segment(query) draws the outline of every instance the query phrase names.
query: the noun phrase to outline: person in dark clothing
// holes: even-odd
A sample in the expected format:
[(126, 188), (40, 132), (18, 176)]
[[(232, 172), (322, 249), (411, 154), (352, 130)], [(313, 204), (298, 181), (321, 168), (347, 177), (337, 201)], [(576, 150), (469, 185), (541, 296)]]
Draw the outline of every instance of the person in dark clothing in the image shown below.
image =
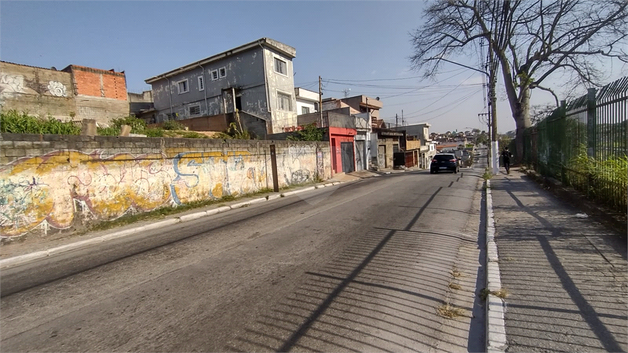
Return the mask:
[(507, 173), (508, 174), (510, 174), (510, 161), (512, 157), (512, 155), (508, 149), (508, 147), (505, 147), (501, 155), (502, 155), (502, 160)]

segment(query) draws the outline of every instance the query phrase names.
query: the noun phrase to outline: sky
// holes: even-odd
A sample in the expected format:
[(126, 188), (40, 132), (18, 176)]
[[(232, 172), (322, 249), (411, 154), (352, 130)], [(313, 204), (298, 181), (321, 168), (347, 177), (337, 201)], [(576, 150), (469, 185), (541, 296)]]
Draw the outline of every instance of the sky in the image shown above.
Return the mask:
[[(410, 33), (421, 25), (425, 1), (228, 1), (100, 1), (0, 1), (0, 60), (39, 67), (61, 69), (71, 64), (126, 72), (127, 91), (138, 93), (151, 88), (144, 80), (184, 65), (222, 52), (263, 37), (271, 38), (296, 48), (296, 57), (293, 61), (295, 86), (317, 91), (319, 75), (323, 81), (323, 98), (363, 95), (380, 98), (383, 105), (380, 115), (386, 122), (412, 124), (427, 122), (431, 124), (430, 132), (463, 131), (473, 129), (488, 130), (477, 114), (486, 112), (482, 74), (453, 64), (445, 65), (435, 80), (426, 80), (417, 72), (412, 70), (409, 58), (412, 53)], [(503, 90), (498, 91), (498, 132), (504, 133), (515, 128)], [(533, 92), (532, 104), (553, 103), (553, 98), (543, 92)], [(449, 59), (474, 67), (479, 65), (476, 57), (453, 57)], [(618, 69), (609, 75), (619, 77)]]

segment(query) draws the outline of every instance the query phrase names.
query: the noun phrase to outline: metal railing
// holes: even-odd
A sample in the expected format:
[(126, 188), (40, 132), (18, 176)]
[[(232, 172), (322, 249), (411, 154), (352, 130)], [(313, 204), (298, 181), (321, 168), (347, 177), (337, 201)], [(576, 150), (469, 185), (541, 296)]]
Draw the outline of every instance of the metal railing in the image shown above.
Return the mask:
[(598, 90), (589, 88), (588, 94), (568, 103), (563, 101), (560, 107), (555, 110), (547, 117), (524, 132), (523, 164), (533, 168), (542, 175), (552, 177), (584, 193), (590, 198), (598, 202), (603, 203), (621, 212), (627, 212), (627, 188), (628, 170), (627, 166), (628, 144), (628, 77), (624, 77)]

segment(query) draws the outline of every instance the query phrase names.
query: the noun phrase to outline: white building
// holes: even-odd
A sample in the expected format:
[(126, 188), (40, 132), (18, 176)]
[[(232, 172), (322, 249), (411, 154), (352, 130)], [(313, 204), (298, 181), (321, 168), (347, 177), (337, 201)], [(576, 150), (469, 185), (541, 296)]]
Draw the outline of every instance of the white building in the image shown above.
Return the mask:
[(311, 113), (318, 112), (319, 98), (319, 93), (302, 88), (298, 87), (296, 89), (295, 87), (296, 107), (297, 115), (307, 114)]

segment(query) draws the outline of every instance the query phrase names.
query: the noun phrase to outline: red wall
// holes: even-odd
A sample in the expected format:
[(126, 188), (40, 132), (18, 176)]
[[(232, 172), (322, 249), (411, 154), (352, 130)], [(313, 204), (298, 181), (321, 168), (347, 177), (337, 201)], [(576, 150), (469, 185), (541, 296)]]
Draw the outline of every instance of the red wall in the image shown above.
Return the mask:
[[(354, 129), (334, 127), (329, 127), (329, 132), (330, 142), (332, 161), (332, 174), (342, 172), (341, 142), (349, 142), (354, 143), (354, 137), (358, 132)], [(355, 170), (355, 155), (353, 161)]]

